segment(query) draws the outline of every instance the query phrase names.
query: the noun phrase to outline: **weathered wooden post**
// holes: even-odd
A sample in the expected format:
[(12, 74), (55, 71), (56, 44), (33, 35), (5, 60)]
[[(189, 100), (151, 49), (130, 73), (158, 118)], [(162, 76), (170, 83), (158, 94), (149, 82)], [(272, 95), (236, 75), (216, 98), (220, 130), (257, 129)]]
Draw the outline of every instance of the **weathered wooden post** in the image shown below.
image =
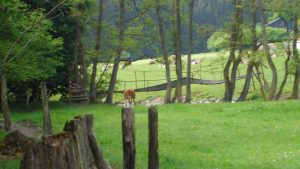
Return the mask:
[(48, 135), (52, 134), (51, 119), (49, 110), (48, 101), (47, 87), (45, 82), (41, 82), (41, 95), (42, 99), (43, 113), (43, 129), (44, 135)]
[(109, 164), (105, 161), (103, 154), (99, 146), (98, 146), (96, 138), (93, 131), (93, 116), (91, 115), (86, 115), (87, 132), (89, 144), (90, 149), (92, 154), (94, 158), (95, 164), (97, 168), (98, 169), (110, 169), (110, 168)]
[(155, 107), (151, 107), (148, 111), (149, 115), (149, 148), (148, 165), (148, 169), (158, 169), (159, 167), (159, 163), (158, 146), (158, 113), (156, 108)]
[(136, 152), (135, 141), (135, 121), (134, 112), (132, 108), (122, 108), (122, 130), (123, 150), (123, 169), (135, 169), (135, 156)]

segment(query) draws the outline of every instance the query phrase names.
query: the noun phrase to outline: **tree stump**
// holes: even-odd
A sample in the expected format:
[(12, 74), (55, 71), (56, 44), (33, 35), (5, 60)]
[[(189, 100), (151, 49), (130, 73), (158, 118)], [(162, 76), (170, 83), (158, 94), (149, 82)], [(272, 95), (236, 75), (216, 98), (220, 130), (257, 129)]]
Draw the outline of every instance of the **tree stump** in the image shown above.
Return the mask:
[(66, 122), (64, 129), (64, 132), (58, 134), (46, 136), (42, 137), (42, 141), (27, 148), (23, 159), (21, 163), (20, 169), (110, 169), (109, 165), (105, 161), (101, 152), (96, 142), (96, 140), (92, 130), (93, 120), (93, 115), (87, 115), (83, 117), (76, 117), (72, 120), (70, 122)]

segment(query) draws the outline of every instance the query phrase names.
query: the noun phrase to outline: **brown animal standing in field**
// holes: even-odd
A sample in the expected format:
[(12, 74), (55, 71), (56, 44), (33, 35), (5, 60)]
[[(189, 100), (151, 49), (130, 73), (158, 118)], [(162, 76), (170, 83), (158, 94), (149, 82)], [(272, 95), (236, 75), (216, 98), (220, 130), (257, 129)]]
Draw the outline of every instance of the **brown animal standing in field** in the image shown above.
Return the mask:
[(134, 89), (128, 89), (124, 91), (123, 96), (124, 94), (125, 103), (125, 107), (133, 107), (134, 102), (135, 98), (135, 93)]

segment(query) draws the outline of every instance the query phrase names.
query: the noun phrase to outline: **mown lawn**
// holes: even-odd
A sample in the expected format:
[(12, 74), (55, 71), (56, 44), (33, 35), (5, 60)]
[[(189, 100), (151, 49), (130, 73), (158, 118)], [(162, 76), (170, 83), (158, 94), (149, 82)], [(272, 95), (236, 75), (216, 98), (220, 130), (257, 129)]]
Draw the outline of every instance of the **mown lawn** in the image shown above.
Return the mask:
[[(219, 104), (197, 105), (186, 105), (182, 104), (170, 105), (166, 105), (158, 107), (159, 113), (159, 144), (160, 168), (165, 169), (244, 169), (296, 169), (300, 168), (300, 101), (260, 102), (257, 101), (234, 104), (223, 103)], [(54, 131), (59, 132), (63, 128), (65, 121), (70, 119), (74, 116), (87, 113), (94, 113), (95, 121), (94, 127), (97, 139), (101, 146), (105, 156), (108, 160), (114, 169), (122, 169), (121, 116), (120, 107), (103, 105), (75, 106), (62, 105), (57, 103), (51, 105), (51, 109)], [(135, 106), (136, 118), (137, 169), (147, 169), (148, 124), (147, 107)], [(42, 123), (41, 111), (37, 111), (29, 113), (12, 112), (14, 121), (25, 119), (30, 119), (40, 124)], [(4, 163), (7, 169), (16, 169), (18, 165), (16, 161), (6, 162), (1, 161), (0, 167), (4, 168)], [(3, 137), (4, 133), (0, 131), (0, 136)]]

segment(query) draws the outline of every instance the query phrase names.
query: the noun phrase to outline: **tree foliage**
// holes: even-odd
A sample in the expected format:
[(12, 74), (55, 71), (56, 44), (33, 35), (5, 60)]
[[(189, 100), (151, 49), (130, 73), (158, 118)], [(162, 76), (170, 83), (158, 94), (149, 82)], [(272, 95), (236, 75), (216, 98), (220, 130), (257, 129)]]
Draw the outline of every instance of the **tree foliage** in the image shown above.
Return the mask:
[[(219, 30), (213, 33), (210, 37), (207, 42), (207, 48), (211, 50), (218, 50), (227, 49), (228, 47), (229, 42), (230, 38), (230, 34), (224, 29), (219, 29)], [(271, 43), (281, 42), (286, 41), (289, 37), (289, 35), (284, 28), (277, 28), (267, 27), (267, 29), (268, 41)], [(245, 47), (250, 47), (252, 42), (251, 39), (251, 32), (250, 28), (244, 26), (243, 31), (243, 40)], [(257, 26), (257, 31), (258, 35), (257, 35), (259, 39), (261, 38), (262, 34), (260, 26)]]

